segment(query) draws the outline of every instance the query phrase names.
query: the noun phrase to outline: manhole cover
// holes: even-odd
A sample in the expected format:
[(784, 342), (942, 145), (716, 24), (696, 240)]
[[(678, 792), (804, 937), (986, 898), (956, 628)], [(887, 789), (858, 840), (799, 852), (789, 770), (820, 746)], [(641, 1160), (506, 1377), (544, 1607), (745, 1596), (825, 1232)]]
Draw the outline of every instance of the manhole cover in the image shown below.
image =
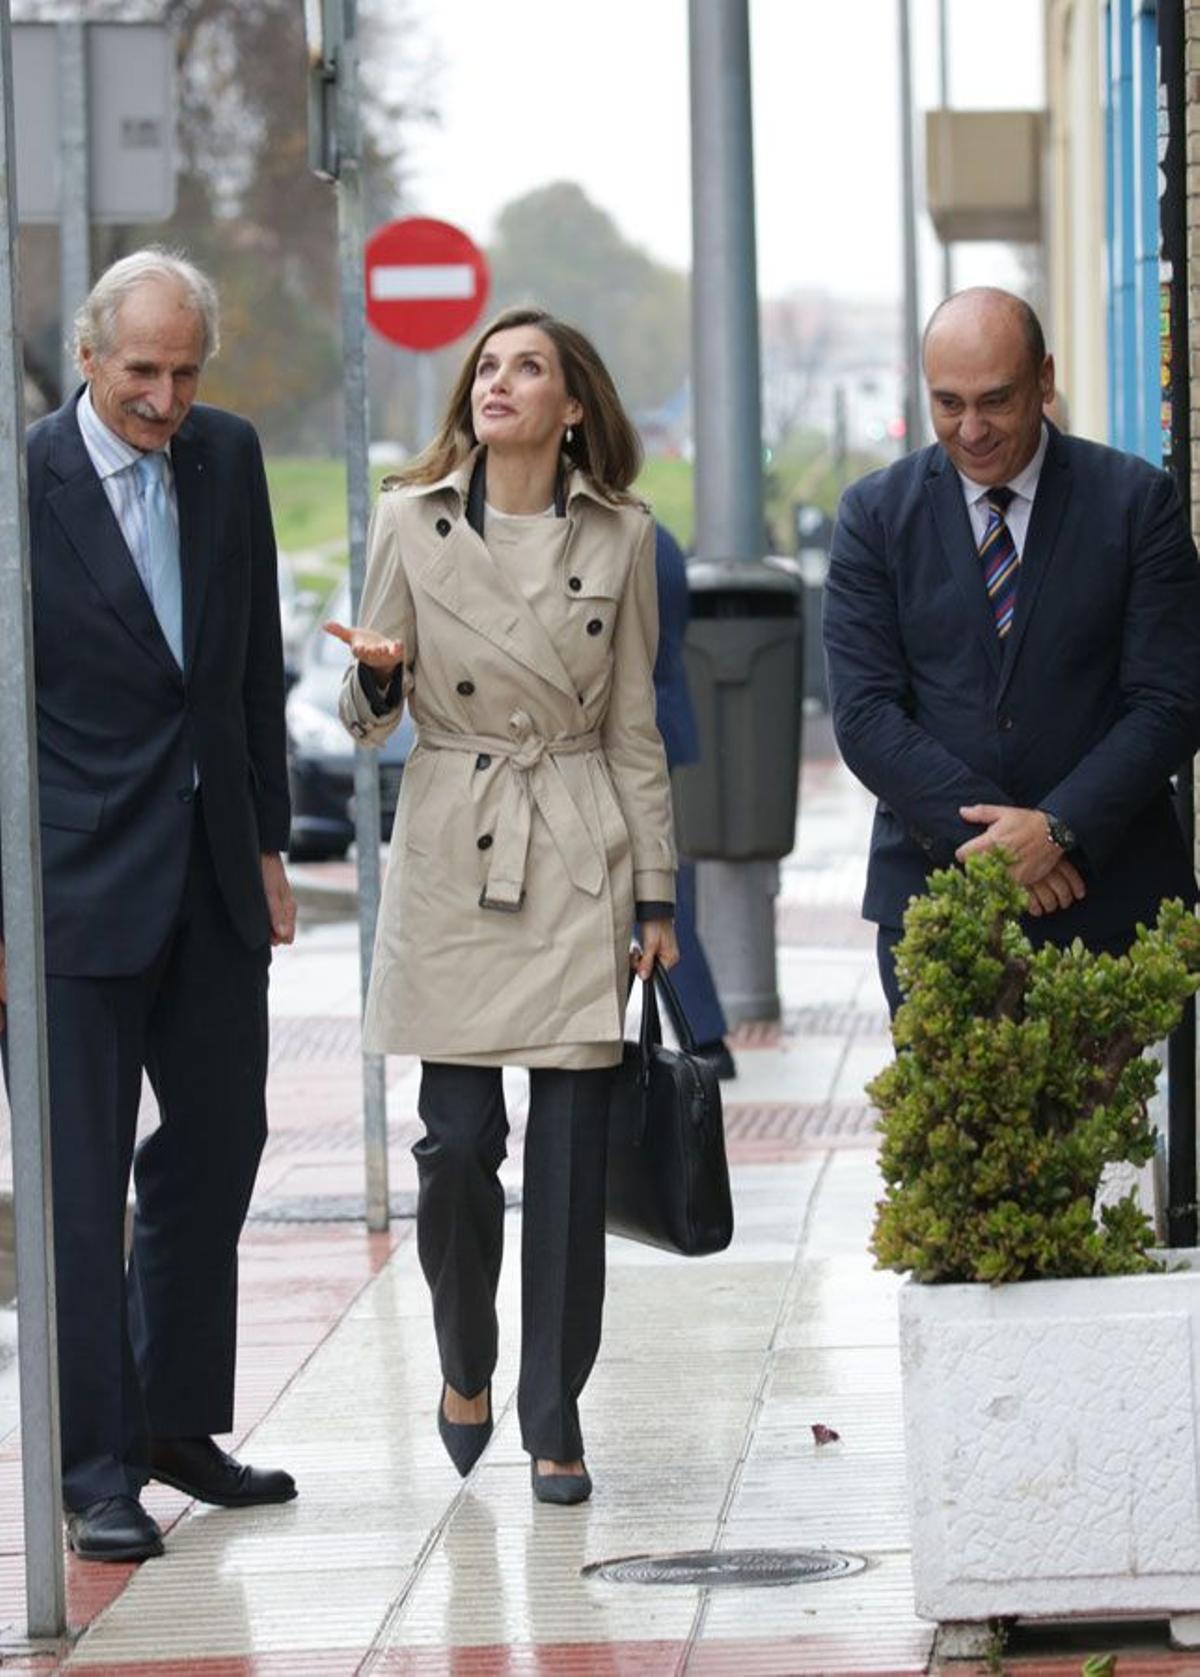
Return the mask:
[(670, 1555), (640, 1555), (595, 1563), (584, 1568), (582, 1575), (600, 1577), (609, 1582), (662, 1585), (673, 1584), (712, 1588), (729, 1586), (744, 1587), (788, 1585), (850, 1576), (864, 1570), (869, 1564), (864, 1556), (828, 1550), (785, 1550), (743, 1549), (739, 1550), (686, 1552)]

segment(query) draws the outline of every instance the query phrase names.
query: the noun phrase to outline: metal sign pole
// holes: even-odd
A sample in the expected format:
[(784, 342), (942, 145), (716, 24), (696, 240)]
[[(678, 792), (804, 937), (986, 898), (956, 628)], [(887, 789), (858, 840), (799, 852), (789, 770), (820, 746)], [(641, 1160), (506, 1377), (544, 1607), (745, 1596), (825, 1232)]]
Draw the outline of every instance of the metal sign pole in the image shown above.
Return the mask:
[[(748, 0), (689, 0), (689, 41), (693, 230), (692, 320), (696, 497), (695, 546), (700, 559), (762, 560), (765, 547), (750, 45)], [(697, 871), (698, 923), (720, 978), (720, 998), (730, 1023), (780, 1017), (774, 916), (780, 870), (774, 861), (701, 861)]]
[(903, 336), (905, 451), (916, 450), (921, 444), (923, 427), (921, 347), (919, 317), (919, 290), (916, 215), (916, 194), (910, 0), (898, 0), (899, 82), (899, 108), (901, 131), (901, 170), (904, 291)]
[(0, 852), (3, 856), (3, 901), (7, 983), (8, 1080), (12, 1133), (18, 1311), (27, 1630), (31, 1637), (59, 1637), (65, 1632), (66, 1616), (61, 1526), (61, 1474), (55, 1318), (49, 1117), (31, 609), (24, 437), (23, 360), (18, 332), (13, 97), (9, 0), (0, 0)]
[[(949, 43), (948, 0), (938, 0), (938, 25), (939, 101), (943, 111), (950, 108), (949, 75), (950, 47)], [(942, 245), (942, 298), (949, 297), (953, 292), (953, 253), (951, 244), (948, 239)]]
[[(348, 0), (345, 10), (345, 31), (337, 46), (337, 197), (347, 478), (350, 585), (353, 621), (357, 621), (365, 575), (365, 555), (369, 508), (369, 436), (364, 269), (364, 212), (360, 157), (355, 6)], [(364, 1007), (369, 982), (381, 888), (380, 848), (381, 816), (377, 751), (358, 747), (355, 753), (355, 808), (361, 984)], [(381, 1055), (362, 1053), (363, 1076), (366, 1219), (370, 1231), (385, 1231), (390, 1221), (388, 1171), (385, 1060)]]
[(63, 400), (78, 381), (71, 342), (73, 318), (87, 296), (90, 284), (89, 105), (89, 83), (87, 63), (87, 26), (78, 20), (56, 24), (58, 66), (59, 120), (59, 191), (61, 374), (61, 392)]

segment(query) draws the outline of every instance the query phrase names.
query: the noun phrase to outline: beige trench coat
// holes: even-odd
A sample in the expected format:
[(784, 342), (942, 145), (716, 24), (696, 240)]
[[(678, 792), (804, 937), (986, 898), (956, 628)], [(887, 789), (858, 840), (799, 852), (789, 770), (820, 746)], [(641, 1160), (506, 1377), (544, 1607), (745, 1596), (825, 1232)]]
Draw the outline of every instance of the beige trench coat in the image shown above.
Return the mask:
[[(673, 901), (675, 860), (667, 767), (656, 724), (652, 674), (658, 631), (653, 519), (641, 506), (611, 506), (578, 471), (567, 482), (568, 533), (554, 581), (538, 614), (497, 567), (464, 516), (472, 460), (433, 487), (383, 491), (374, 516), (360, 622), (405, 643), (404, 694), (418, 731), (404, 774), (384, 887), (364, 1029), (369, 1051), (415, 1054), (428, 1059), (478, 1056), (568, 1066), (619, 1059), (635, 901)], [(341, 694), (341, 718), (355, 738), (376, 745), (397, 725), (401, 706), (376, 717), (351, 664)], [(597, 1061), (595, 1044), (612, 1045)]]

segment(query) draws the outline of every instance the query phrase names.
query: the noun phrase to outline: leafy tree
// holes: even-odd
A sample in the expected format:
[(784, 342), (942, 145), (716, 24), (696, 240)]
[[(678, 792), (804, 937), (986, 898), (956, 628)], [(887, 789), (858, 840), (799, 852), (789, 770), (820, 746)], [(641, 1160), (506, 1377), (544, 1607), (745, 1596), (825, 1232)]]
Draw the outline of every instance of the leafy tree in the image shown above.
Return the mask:
[(631, 411), (655, 407), (676, 392), (686, 377), (689, 363), (689, 296), (686, 276), (658, 263), (624, 238), (610, 216), (589, 200), (578, 184), (559, 182), (536, 189), (502, 209), (489, 255), (495, 305), (536, 301), (581, 328), (594, 339)]
[[(180, 247), (212, 274), (222, 295), (223, 352), (206, 372), (203, 395), (253, 418), (273, 446), (328, 446), (337, 435), (334, 420), (340, 384), (335, 196), (330, 186), (310, 174), (307, 161), (305, 9), (293, 0), (167, 0), (139, 7), (126, 0), (88, 0), (87, 21), (165, 20), (175, 32), (178, 62), (178, 202), (169, 222), (135, 227), (97, 227), (93, 235), (94, 271), (150, 240)], [(425, 90), (429, 68), (407, 57), (408, 0), (379, 0), (361, 10), (365, 162), (369, 218), (387, 219), (399, 205), (403, 137), (408, 124), (431, 115)], [(22, 249), (28, 335), (42, 361), (54, 365), (53, 341), (57, 336), (57, 286), (51, 279), (58, 245), (52, 229), (26, 229)], [(24, 0), (22, 18), (78, 15), (78, 8)], [(373, 69), (387, 64), (388, 82)]]

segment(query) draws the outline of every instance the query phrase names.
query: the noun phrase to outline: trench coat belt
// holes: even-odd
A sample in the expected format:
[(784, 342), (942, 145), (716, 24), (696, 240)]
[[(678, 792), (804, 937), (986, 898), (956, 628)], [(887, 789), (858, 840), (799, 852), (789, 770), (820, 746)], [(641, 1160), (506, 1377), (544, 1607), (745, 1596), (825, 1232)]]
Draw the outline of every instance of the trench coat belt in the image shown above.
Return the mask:
[(506, 758), (510, 769), (498, 811), (488, 873), (479, 899), (481, 907), (516, 913), (524, 901), (526, 867), (534, 806), (540, 811), (572, 884), (593, 897), (601, 894), (607, 872), (596, 838), (558, 768), (556, 758), (602, 750), (599, 731), (548, 739), (537, 733), (528, 714), (519, 710), (509, 717), (510, 736), (464, 734), (421, 727), (417, 742), (426, 749), (447, 750)]

